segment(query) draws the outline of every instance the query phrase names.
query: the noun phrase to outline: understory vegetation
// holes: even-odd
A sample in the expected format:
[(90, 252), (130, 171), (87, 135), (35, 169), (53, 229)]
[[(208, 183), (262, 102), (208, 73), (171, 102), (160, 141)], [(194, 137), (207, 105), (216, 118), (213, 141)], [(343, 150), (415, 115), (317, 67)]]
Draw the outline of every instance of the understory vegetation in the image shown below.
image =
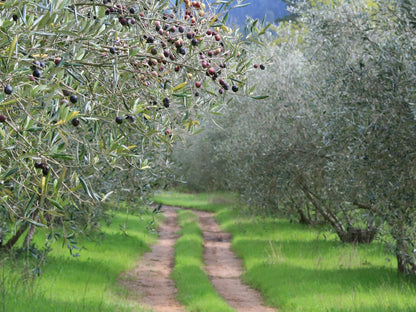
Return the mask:
[(416, 61), (415, 0), (336, 0), (331, 1), (295, 1), (291, 10), (296, 19), (273, 28), (274, 32), (259, 39), (263, 46), (251, 46), (247, 52), (264, 59), (266, 69), (257, 73), (250, 82), (258, 86), (258, 92), (268, 97), (258, 101), (236, 95), (220, 115), (204, 120), (204, 130), (175, 147), (172, 159), (176, 165), (176, 174), (185, 183), (177, 183), (178, 187), (199, 191), (230, 191), (240, 194), (242, 199), (259, 215), (283, 216), (304, 224), (317, 225), (328, 224), (341, 242), (369, 244), (376, 239), (382, 240), (397, 259), (398, 272), (416, 275), (416, 211), (415, 207), (416, 191), (416, 120), (415, 109)]
[[(6, 312), (54, 312), (58, 311), (67, 312), (73, 311), (98, 312), (115, 312), (141, 311), (138, 301), (131, 300), (129, 291), (117, 283), (121, 273), (133, 267), (140, 255), (149, 250), (148, 245), (156, 241), (157, 235), (148, 227), (156, 226), (155, 217), (150, 211), (134, 208), (141, 213), (128, 214), (125, 207), (119, 211), (114, 213), (111, 225), (103, 225), (98, 232), (77, 242), (79, 249), (75, 257), (69, 254), (67, 246), (58, 241), (52, 244), (45, 264), (39, 266), (42, 271), (40, 276), (34, 276), (33, 267), (39, 267), (33, 257), (11, 255), (2, 259), (0, 270), (0, 311)], [(38, 231), (34, 238), (36, 243), (42, 244), (47, 231)]]
[[(362, 312), (395, 311), (402, 312), (415, 310), (416, 283), (413, 278), (398, 274), (395, 269), (397, 264), (395, 257), (390, 254), (380, 242), (373, 242), (367, 245), (357, 244), (346, 244), (339, 241), (336, 235), (325, 228), (293, 223), (288, 220), (271, 216), (255, 216), (251, 210), (235, 201), (235, 196), (215, 193), (187, 194), (172, 192), (165, 192), (155, 195), (155, 201), (180, 206), (212, 211), (216, 211), (216, 218), (223, 229), (232, 234), (232, 248), (243, 261), (245, 272), (243, 276), (245, 282), (260, 291), (267, 304), (280, 308), (280, 311), (308, 311), (312, 312), (331, 311), (351, 311)], [(183, 215), (189, 215), (186, 210)]]

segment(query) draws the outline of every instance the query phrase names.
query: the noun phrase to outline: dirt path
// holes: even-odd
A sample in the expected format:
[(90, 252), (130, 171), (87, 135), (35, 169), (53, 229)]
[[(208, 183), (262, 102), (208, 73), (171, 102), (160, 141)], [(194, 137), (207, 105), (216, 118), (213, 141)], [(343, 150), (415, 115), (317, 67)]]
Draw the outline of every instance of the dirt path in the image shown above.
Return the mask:
[(214, 214), (209, 212), (193, 211), (198, 215), (204, 239), (204, 253), (205, 269), (214, 287), (221, 296), (234, 308), (239, 312), (271, 312), (276, 310), (264, 306), (260, 294), (256, 291), (243, 284), (240, 277), (243, 272), (241, 260), (237, 258), (231, 250), (231, 245), (230, 241), (231, 235), (221, 230), (213, 216)]
[(169, 277), (174, 265), (174, 245), (178, 237), (177, 233), (179, 230), (177, 223), (177, 215), (176, 210), (179, 208), (171, 207), (162, 207), (167, 220), (158, 229), (159, 237), (157, 244), (152, 246), (152, 251), (143, 255), (137, 267), (124, 275), (121, 283), (133, 293), (137, 294), (141, 305), (156, 312), (181, 312), (186, 310), (175, 300), (176, 293), (176, 289), (173, 282)]
[[(162, 210), (166, 217), (165, 223), (159, 227), (159, 242), (152, 247), (152, 251), (144, 255), (135, 269), (124, 274), (121, 284), (128, 288), (132, 293), (137, 294), (141, 305), (155, 312), (181, 312), (186, 310), (175, 300), (176, 290), (173, 282), (169, 277), (174, 265), (174, 245), (178, 237), (177, 233), (179, 229), (177, 223), (177, 207), (163, 206)], [(243, 272), (241, 262), (231, 250), (230, 234), (221, 231), (213, 216), (213, 213), (193, 210), (198, 216), (204, 240), (204, 252), (205, 270), (218, 293), (234, 308), (239, 312), (271, 312), (276, 310), (263, 306), (260, 294), (242, 283), (240, 277)]]

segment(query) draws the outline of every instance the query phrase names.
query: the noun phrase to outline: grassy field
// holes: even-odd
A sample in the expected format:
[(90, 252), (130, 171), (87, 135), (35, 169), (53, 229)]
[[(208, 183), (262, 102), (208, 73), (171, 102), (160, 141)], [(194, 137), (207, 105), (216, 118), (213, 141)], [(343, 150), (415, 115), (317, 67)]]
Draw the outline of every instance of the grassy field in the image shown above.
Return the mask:
[[(141, 311), (136, 302), (128, 300), (128, 291), (119, 286), (117, 280), (120, 273), (133, 267), (140, 255), (149, 249), (148, 245), (156, 240), (156, 235), (146, 229), (153, 217), (150, 213), (137, 213), (135, 216), (120, 212), (115, 214), (111, 226), (102, 226), (102, 233), (97, 241), (82, 240), (77, 243), (81, 248), (77, 251), (81, 256), (75, 257), (70, 255), (68, 249), (60, 243), (55, 243), (46, 263), (42, 268), (43, 274), (36, 279), (30, 278), (30, 273), (23, 275), (19, 274), (25, 265), (3, 259), (1, 269), (0, 293), (1, 298), (0, 311), (15, 312), (78, 312), (83, 311), (87, 312)], [(35, 240), (41, 241), (45, 233), (39, 232)]]
[(227, 210), (235, 204), (236, 200), (236, 196), (232, 194), (228, 193), (203, 193), (193, 194), (189, 193), (167, 192), (157, 192), (153, 198), (155, 202), (172, 206), (176, 206), (195, 209), (200, 210), (216, 212), (222, 210)]
[(213, 287), (203, 269), (203, 240), (201, 231), (198, 224), (198, 218), (193, 212), (183, 210), (178, 212), (178, 221), (181, 228), (180, 237), (175, 245), (175, 266), (172, 273), (172, 277), (178, 290), (178, 300), (186, 307), (188, 311), (211, 312), (217, 311), (226, 312), (236, 311), (228, 306), (224, 299), (220, 297)]
[(395, 257), (386, 252), (382, 244), (375, 242), (369, 245), (347, 245), (340, 243), (334, 234), (276, 218), (259, 218), (249, 216), (235, 204), (232, 204), (232, 195), (222, 198), (220, 194), (180, 194), (173, 192), (166, 192), (155, 195), (156, 201), (179, 206), (216, 211), (216, 217), (222, 227), (233, 235), (232, 244), (234, 250), (243, 261), (245, 268), (244, 280), (255, 288), (260, 290), (269, 305), (280, 308), (280, 311), (338, 311), (374, 312), (385, 311), (416, 311), (416, 279), (403, 277), (397, 274)]
[[(416, 278), (407, 278), (397, 274), (395, 258), (384, 250), (383, 245), (377, 242), (367, 245), (344, 245), (331, 233), (297, 224), (281, 219), (250, 216), (247, 211), (236, 204), (234, 196), (225, 194), (182, 194), (171, 192), (166, 192), (155, 195), (155, 201), (186, 207), (214, 211), (221, 226), (233, 235), (232, 242), (234, 251), (242, 258), (245, 268), (244, 280), (262, 293), (267, 303), (284, 311), (354, 311), (358, 312), (399, 311), (416, 311)], [(141, 311), (137, 302), (128, 299), (129, 295), (127, 290), (119, 286), (117, 280), (122, 272), (132, 267), (140, 256), (157, 237), (146, 229), (154, 216), (148, 213), (129, 215), (120, 212), (115, 214), (111, 226), (102, 226), (102, 233), (96, 241), (83, 240), (78, 242), (80, 257), (70, 256), (67, 248), (58, 243), (54, 244), (46, 264), (42, 267), (43, 273), (38, 279), (29, 278), (30, 272), (20, 275), (25, 266), (24, 261), (2, 259), (0, 263), (0, 311), (15, 312), (114, 312)], [(192, 311), (232, 311), (213, 289), (202, 269), (202, 238), (195, 215), (188, 211), (182, 211), (179, 215), (181, 236), (176, 245), (175, 257), (176, 265), (172, 275), (179, 290), (179, 300)], [(36, 239), (40, 242), (46, 233), (38, 232)]]

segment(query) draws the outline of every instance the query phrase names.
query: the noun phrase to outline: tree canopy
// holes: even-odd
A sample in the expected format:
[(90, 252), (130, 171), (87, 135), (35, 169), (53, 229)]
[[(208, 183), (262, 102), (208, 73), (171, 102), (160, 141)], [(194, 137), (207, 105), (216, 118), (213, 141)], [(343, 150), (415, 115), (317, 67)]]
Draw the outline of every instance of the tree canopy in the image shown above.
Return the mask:
[(412, 274), (416, 273), (415, 256), (415, 205), (415, 121), (414, 98), (416, 45), (414, 1), (356, 1), (297, 1), (293, 11), (298, 17), (296, 22), (281, 23), (274, 31), (277, 35), (263, 38), (264, 48), (253, 47), (251, 54), (264, 57), (267, 67), (253, 76), (259, 87), (259, 91), (270, 96), (257, 103), (237, 96), (228, 110), (199, 136), (189, 140), (184, 148), (196, 151), (194, 160), (187, 158), (182, 148), (176, 151), (176, 161), (182, 165), (184, 180), (197, 189), (222, 188), (237, 191), (251, 205), (262, 211), (272, 212), (311, 224), (323, 222), (330, 225), (343, 242), (369, 243), (380, 233), (389, 233), (389, 239), (382, 235), (396, 255), (399, 271)]
[(0, 248), (9, 250), (26, 231), (24, 246), (29, 246), (36, 227), (46, 227), (50, 232), (50, 238), (62, 237), (69, 240), (76, 234), (95, 226), (103, 211), (100, 203), (112, 196), (119, 198), (140, 197), (162, 182), (169, 164), (166, 156), (171, 144), (183, 134), (195, 129), (202, 111), (214, 111), (227, 93), (244, 86), (247, 64), (238, 35), (224, 25), (224, 13), (198, 1), (131, 1), (38, 0), (34, 1), (9, 1), (0, 3), (0, 80), (1, 84), (0, 103)]

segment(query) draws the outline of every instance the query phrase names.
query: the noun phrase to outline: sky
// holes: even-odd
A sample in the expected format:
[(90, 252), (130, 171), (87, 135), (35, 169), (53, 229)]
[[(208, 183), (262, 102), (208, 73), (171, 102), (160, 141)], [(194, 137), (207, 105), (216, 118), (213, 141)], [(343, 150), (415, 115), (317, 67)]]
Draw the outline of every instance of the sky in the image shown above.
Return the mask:
[[(229, 24), (236, 24), (242, 27), (245, 24), (246, 16), (250, 16), (254, 18), (262, 19), (266, 14), (266, 19), (269, 23), (275, 21), (275, 19), (280, 18), (287, 14), (286, 5), (283, 1), (279, 0), (246, 0), (243, 4), (249, 3), (249, 5), (241, 8), (236, 8), (230, 11), (229, 16)], [(214, 0), (211, 2), (215, 2)], [(235, 3), (238, 1), (234, 1)]]

